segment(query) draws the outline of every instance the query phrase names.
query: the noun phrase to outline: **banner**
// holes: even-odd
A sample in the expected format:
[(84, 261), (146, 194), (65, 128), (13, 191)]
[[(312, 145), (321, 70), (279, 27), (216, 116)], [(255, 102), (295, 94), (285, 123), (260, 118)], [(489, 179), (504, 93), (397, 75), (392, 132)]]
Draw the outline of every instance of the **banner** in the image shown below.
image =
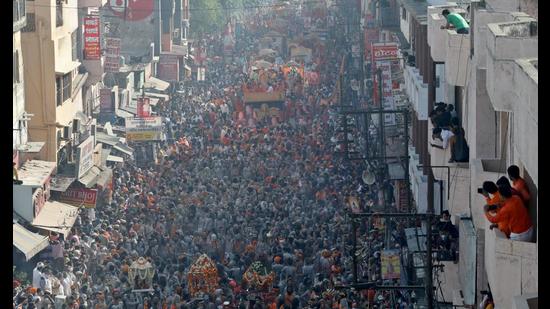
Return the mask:
[[(382, 97), (382, 105), (385, 110), (391, 110), (395, 109), (395, 104), (392, 92), (391, 64), (390, 61), (381, 61), (377, 63), (377, 68), (381, 71)], [(396, 125), (396, 114), (386, 113), (384, 115), (384, 121), (385, 125)], [(376, 90), (380, 89), (379, 88), (377, 82), (377, 86)]]
[(400, 257), (399, 250), (383, 250), (381, 253), (381, 272), (383, 280), (394, 279), (400, 279), (401, 276), (400, 271)]
[(141, 97), (137, 99), (137, 117), (140, 118), (150, 117), (151, 113), (150, 98), (146, 97)]
[(89, 136), (86, 140), (79, 145), (77, 147), (78, 160), (77, 161), (78, 170), (77, 177), (79, 178), (83, 176), (88, 170), (90, 170), (93, 165), (93, 160), (94, 140), (94, 136)]
[(104, 67), (104, 72), (118, 72), (120, 68), (120, 54), (121, 38), (106, 38), (106, 47)]
[(101, 47), (100, 46), (100, 20), (99, 16), (86, 16), (84, 19), (84, 58), (87, 60), (99, 60), (101, 55), (100, 54)]
[(82, 206), (86, 208), (95, 208), (96, 204), (98, 191), (97, 189), (75, 188), (69, 188), (64, 192), (60, 192), (54, 191), (54, 195), (53, 198), (58, 201), (61, 202), (78, 207)]
[(137, 21), (142, 20), (152, 15), (154, 8), (154, 0), (134, 0), (130, 1), (116, 0), (110, 0), (108, 6), (115, 16), (116, 16), (127, 21)]
[(128, 141), (149, 141), (160, 140), (162, 135), (162, 117), (151, 117), (149, 118), (126, 118), (126, 137)]

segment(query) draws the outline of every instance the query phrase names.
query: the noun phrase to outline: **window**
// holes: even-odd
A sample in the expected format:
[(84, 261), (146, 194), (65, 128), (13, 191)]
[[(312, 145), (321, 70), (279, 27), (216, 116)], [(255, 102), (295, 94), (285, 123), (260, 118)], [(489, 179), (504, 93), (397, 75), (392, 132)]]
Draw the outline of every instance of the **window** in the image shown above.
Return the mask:
[(35, 13), (27, 13), (26, 15), (26, 19), (27, 19), (25, 27), (24, 27), (20, 30), (23, 32), (34, 32), (35, 30)]
[(56, 27), (58, 27), (63, 26), (63, 7), (62, 5), (63, 1), (61, 0), (57, 0), (56, 3), (57, 3), (56, 8)]
[(20, 73), (19, 58), (19, 54), (17, 49), (13, 54), (13, 83), (20, 83)]
[(72, 93), (72, 73), (68, 73), (64, 75), (56, 77), (56, 101), (57, 106), (60, 106), (71, 97)]
[(401, 12), (402, 10), (401, 16), (402, 14), (402, 19), (405, 21), (407, 21), (407, 13), (405, 8), (403, 6), (402, 8)]
[(73, 61), (77, 61), (78, 57), (77, 52), (78, 48), (77, 43), (77, 31), (73, 31), (71, 35), (71, 39), (72, 55), (72, 59)]

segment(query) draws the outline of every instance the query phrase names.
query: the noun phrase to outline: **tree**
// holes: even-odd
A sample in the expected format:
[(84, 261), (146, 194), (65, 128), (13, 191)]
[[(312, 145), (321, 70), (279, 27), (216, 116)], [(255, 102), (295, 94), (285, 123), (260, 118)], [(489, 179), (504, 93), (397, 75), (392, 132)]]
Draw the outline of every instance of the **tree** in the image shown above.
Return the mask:
[(195, 34), (208, 33), (222, 30), (225, 24), (224, 11), (219, 0), (190, 0), (190, 16), (191, 14), (190, 23), (191, 33)]

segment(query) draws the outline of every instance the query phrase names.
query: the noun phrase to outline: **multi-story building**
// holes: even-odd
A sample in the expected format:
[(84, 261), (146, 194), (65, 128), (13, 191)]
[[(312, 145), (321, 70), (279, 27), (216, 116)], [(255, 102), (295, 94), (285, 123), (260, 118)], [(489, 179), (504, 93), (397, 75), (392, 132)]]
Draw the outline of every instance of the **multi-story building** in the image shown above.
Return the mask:
[[(481, 291), (490, 290), (498, 308), (528, 308), (538, 301), (538, 243), (514, 241), (509, 239), (497, 229), (491, 229), (483, 211), (485, 200), (477, 191), (484, 181), (495, 181), (506, 174), (506, 168), (513, 164), (519, 166), (531, 192), (529, 211), (536, 230), (538, 219), (537, 193), (538, 181), (538, 106), (538, 44), (537, 27), (538, 1), (522, 0), (495, 0), (462, 4), (440, 1), (399, 0), (400, 28), (411, 47), (406, 52), (410, 56), (405, 67), (406, 88), (413, 109), (412, 140), (410, 171), (413, 195), (419, 212), (425, 212), (431, 205), (437, 212), (448, 209), (460, 231), (458, 264), (444, 262), (445, 274), (438, 298), (459, 306), (479, 304), (483, 297)], [(436, 102), (453, 103), (469, 147), (469, 163), (449, 163), (450, 149), (442, 150), (431, 146), (433, 127), (428, 117)], [(447, 22), (441, 14), (443, 8), (461, 14), (470, 22), (470, 34), (459, 34), (454, 30), (440, 29)]]
[(56, 162), (67, 159), (72, 153), (71, 147), (75, 147), (73, 140), (73, 131), (79, 130), (79, 123), (88, 123), (88, 118), (82, 114), (83, 108), (81, 91), (88, 75), (78, 70), (81, 64), (78, 60), (77, 43), (78, 17), (77, 0), (36, 0), (27, 2), (27, 25), (22, 30), (23, 60), (25, 64), (24, 68), (25, 84), (25, 99), (26, 107), (30, 113), (34, 115), (29, 124), (29, 139), (36, 141), (44, 141), (45, 145), (41, 152), (39, 157), (43, 160)]
[(27, 113), (25, 103), (25, 91), (23, 65), (23, 58), (21, 36), (21, 31), (27, 24), (25, 0), (14, 0), (13, 3), (13, 98), (13, 146), (14, 162), (17, 166), (23, 161), (38, 153), (44, 144), (43, 142), (31, 142), (28, 138), (28, 122), (32, 114)]

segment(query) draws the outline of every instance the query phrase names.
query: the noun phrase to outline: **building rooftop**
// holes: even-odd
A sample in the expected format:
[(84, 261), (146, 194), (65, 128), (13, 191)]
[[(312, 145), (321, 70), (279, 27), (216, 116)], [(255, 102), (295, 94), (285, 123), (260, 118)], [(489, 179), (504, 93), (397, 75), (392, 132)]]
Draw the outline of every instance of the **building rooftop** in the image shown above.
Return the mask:
[(400, 4), (410, 13), (412, 17), (420, 23), (425, 22), (427, 22), (427, 9), (429, 5), (429, 3), (425, 0), (417, 1), (419, 0), (398, 0), (399, 4)]

